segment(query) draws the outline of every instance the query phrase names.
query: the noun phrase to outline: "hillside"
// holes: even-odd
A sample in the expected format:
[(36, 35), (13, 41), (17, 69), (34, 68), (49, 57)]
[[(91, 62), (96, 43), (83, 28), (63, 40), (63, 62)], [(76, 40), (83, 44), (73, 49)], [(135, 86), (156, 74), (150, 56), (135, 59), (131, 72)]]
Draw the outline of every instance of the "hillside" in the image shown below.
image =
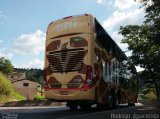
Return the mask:
[(15, 92), (13, 87), (11, 83), (7, 78), (7, 77), (0, 72), (0, 103), (3, 102), (13, 101), (20, 100), (25, 100), (25, 98), (16, 92)]

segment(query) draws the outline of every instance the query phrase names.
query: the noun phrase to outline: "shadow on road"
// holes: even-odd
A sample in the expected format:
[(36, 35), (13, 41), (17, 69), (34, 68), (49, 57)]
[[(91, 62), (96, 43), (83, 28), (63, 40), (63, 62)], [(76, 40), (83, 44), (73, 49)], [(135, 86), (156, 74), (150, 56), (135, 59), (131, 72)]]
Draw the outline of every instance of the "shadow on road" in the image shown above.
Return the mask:
[(16, 101), (12, 102), (0, 103), (0, 107), (14, 107), (29, 106), (57, 106), (66, 104), (63, 102), (55, 102), (51, 100), (23, 100), (21, 101)]
[[(22, 110), (18, 109), (14, 110), (8, 110), (5, 112), (1, 112), (0, 110), (0, 113), (2, 113), (18, 114), (18, 119), (110, 119), (114, 117), (111, 117), (117, 114), (124, 114), (131, 117), (128, 119), (132, 119), (134, 114), (157, 114), (159, 115), (160, 110), (157, 109), (151, 106), (143, 106), (129, 107), (126, 105), (120, 105), (118, 109), (112, 109), (98, 110), (95, 105), (94, 107), (89, 110), (85, 110), (79, 109), (75, 111), (73, 111), (66, 107), (49, 107), (34, 109), (34, 106), (33, 109), (27, 109), (27, 108)], [(3, 116), (2, 114), (1, 117)], [(124, 118), (119, 118), (122, 119)], [(158, 117), (157, 119), (159, 119)]]

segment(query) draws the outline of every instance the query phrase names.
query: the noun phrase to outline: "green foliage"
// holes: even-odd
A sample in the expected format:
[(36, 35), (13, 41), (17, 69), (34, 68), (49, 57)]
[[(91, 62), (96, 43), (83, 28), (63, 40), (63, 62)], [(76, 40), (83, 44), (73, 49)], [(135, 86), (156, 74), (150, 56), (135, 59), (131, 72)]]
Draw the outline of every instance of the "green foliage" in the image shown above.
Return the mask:
[(146, 88), (142, 90), (142, 92), (144, 95), (148, 94), (152, 92), (152, 93), (156, 94), (156, 92), (154, 88)]
[(139, 96), (143, 99), (148, 100), (154, 100), (158, 97), (156, 97), (156, 92), (155, 88), (152, 88), (152, 86), (147, 84), (146, 84), (141, 88), (140, 92), (141, 96)]
[(152, 92), (147, 93), (146, 96), (145, 94), (143, 98), (147, 100), (156, 100), (156, 94)]
[(26, 98), (18, 93), (16, 92), (12, 92), (11, 97), (13, 97), (17, 100), (26, 100)]
[(16, 92), (12, 92), (11, 95), (7, 96), (8, 95), (0, 95), (1, 99), (0, 97), (0, 103), (8, 102), (20, 100), (25, 100), (27, 99), (23, 96)]
[(10, 95), (13, 91), (13, 87), (11, 83), (7, 78), (8, 77), (4, 76), (1, 72), (0, 74), (0, 95)]
[(38, 95), (36, 95), (34, 99), (35, 100), (46, 100), (44, 96)]
[(0, 103), (2, 103), (12, 101), (12, 99), (8, 96), (4, 95), (0, 95)]
[(4, 58), (5, 57), (0, 57), (0, 72), (1, 72), (6, 75), (11, 74), (9, 73), (13, 72), (14, 68), (13, 70), (13, 66), (9, 60)]
[(151, 80), (149, 79), (153, 79), (153, 82), (150, 82), (155, 84), (157, 95), (157, 97), (160, 96), (160, 88), (159, 90), (160, 84), (159, 86), (160, 78), (160, 54), (160, 43), (159, 39), (160, 33), (160, 1), (158, 0), (152, 0), (152, 4), (150, 5), (146, 4), (148, 3), (148, 0), (143, 0), (142, 3), (145, 9), (146, 14), (144, 23), (141, 25), (140, 26), (136, 25), (129, 25), (125, 27), (121, 27), (120, 30), (120, 32), (123, 36), (122, 43), (127, 43), (128, 45), (128, 50), (132, 51), (132, 53), (130, 57), (129, 58), (131, 62), (132, 63), (141, 67), (145, 69), (143, 73), (141, 74), (141, 78)]
[(5, 102), (17, 100), (25, 100), (25, 97), (21, 96), (19, 93), (15, 92), (11, 83), (10, 80), (8, 80), (6, 76), (1, 73), (0, 74), (0, 95), (1, 99), (0, 97), (0, 102)]

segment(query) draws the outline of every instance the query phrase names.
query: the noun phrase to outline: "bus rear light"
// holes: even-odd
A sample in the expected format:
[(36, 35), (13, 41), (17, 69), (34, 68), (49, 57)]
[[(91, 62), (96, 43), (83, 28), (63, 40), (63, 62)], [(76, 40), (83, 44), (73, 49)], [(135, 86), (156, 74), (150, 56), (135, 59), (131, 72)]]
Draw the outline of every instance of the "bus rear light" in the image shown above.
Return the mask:
[(87, 66), (86, 78), (91, 80), (92, 78), (92, 67), (91, 66)]
[(82, 87), (83, 88), (92, 86), (95, 82), (93, 80), (92, 71), (92, 67), (91, 66), (87, 66), (86, 75), (86, 79)]
[(85, 16), (89, 16), (91, 14), (84, 14)]
[(44, 88), (45, 90), (49, 88), (49, 86), (45, 81)]

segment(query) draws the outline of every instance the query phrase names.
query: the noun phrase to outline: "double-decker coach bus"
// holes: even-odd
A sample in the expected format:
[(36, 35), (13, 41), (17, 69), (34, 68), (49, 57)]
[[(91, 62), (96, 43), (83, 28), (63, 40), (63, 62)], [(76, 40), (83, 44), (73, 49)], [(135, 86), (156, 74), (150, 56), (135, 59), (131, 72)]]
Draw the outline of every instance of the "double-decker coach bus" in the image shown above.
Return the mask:
[(97, 104), (97, 107), (102, 108), (107, 106), (112, 107), (117, 105), (120, 103), (124, 103), (133, 104), (137, 101), (138, 83), (136, 76), (136, 71), (134, 66), (129, 64), (126, 56), (118, 46), (111, 38), (103, 28), (98, 22), (95, 17), (89, 14), (83, 14), (85, 15), (73, 16), (69, 16), (50, 23), (46, 35), (46, 39), (45, 62), (44, 75), (45, 87), (45, 97), (57, 101), (66, 101), (68, 107), (75, 110), (78, 106), (83, 109), (89, 109), (92, 104)]

